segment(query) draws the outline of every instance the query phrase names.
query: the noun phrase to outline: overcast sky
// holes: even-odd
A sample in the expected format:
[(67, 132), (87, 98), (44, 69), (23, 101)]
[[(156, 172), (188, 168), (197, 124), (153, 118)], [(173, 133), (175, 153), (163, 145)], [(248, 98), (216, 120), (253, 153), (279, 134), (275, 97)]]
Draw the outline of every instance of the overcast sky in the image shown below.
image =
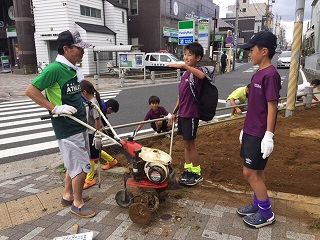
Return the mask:
[[(272, 11), (274, 15), (274, 16), (278, 15), (279, 19), (281, 15), (281, 24), (286, 30), (286, 37), (287, 41), (291, 42), (292, 41), (295, 12), (296, 4), (297, 0), (276, 0), (274, 4), (273, 2)], [(227, 7), (229, 5), (235, 5), (236, 1), (236, 0), (214, 0), (212, 1), (220, 6), (220, 17), (222, 18), (226, 17)], [(312, 0), (305, 0), (304, 19), (304, 25), (303, 32), (305, 32), (307, 27), (307, 22), (310, 21), (311, 15), (311, 6)], [(250, 0), (250, 3), (254, 2), (255, 3), (266, 3), (269, 1), (267, 0)], [(268, 2), (271, 4), (271, 0)]]

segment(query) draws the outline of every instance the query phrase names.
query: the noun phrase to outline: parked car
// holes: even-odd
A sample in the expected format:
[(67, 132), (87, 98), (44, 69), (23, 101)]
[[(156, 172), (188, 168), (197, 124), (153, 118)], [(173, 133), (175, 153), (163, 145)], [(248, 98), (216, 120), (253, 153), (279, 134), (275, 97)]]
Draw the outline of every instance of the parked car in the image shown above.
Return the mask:
[(154, 52), (150, 53), (146, 53), (145, 56), (145, 65), (146, 69), (148, 69), (152, 71), (167, 70), (171, 70), (172, 68), (167, 67), (168, 64), (174, 62), (184, 62), (182, 61), (181, 61), (174, 55), (170, 53)]
[(282, 52), (278, 57), (277, 64), (277, 68), (290, 68), (291, 55), (291, 51), (282, 51)]

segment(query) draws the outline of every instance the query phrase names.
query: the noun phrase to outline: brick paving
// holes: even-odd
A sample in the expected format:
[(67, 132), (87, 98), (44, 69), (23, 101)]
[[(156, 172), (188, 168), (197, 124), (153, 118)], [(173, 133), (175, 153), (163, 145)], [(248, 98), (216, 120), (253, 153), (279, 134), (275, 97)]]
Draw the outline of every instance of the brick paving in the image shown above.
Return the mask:
[[(70, 213), (70, 208), (60, 206), (60, 200), (62, 195), (64, 174), (58, 172), (57, 165), (61, 160), (58, 154), (53, 154), (41, 159), (24, 160), (14, 163), (17, 167), (13, 167), (8, 164), (1, 164), (0, 177), (0, 240), (25, 240), (29, 239), (40, 240), (47, 240), (72, 233), (74, 224), (79, 224), (81, 233), (91, 231), (96, 240), (117, 239), (181, 239), (256, 240), (282, 239), (315, 240), (320, 239), (320, 232), (309, 227), (312, 219), (320, 217), (320, 199), (281, 193), (270, 193), (277, 220), (273, 225), (258, 229), (247, 228), (241, 218), (235, 212), (237, 206), (247, 204), (251, 199), (251, 193), (233, 191), (231, 186), (227, 189), (216, 184), (205, 181), (198, 186), (167, 191), (167, 195), (164, 202), (161, 202), (158, 210), (152, 214), (152, 219), (149, 224), (142, 226), (132, 222), (129, 217), (127, 208), (120, 208), (115, 201), (115, 194), (124, 187), (120, 168), (117, 172), (103, 171), (101, 189), (96, 185), (84, 191), (92, 198), (87, 204), (98, 213), (94, 218), (82, 219)], [(24, 91), (30, 81), (36, 75), (17, 75), (9, 73), (0, 75), (0, 101), (5, 101), (25, 98)], [(110, 87), (128, 87), (145, 85), (150, 80), (125, 80), (124, 86), (119, 85), (118, 79), (106, 78), (100, 82), (101, 90)]]

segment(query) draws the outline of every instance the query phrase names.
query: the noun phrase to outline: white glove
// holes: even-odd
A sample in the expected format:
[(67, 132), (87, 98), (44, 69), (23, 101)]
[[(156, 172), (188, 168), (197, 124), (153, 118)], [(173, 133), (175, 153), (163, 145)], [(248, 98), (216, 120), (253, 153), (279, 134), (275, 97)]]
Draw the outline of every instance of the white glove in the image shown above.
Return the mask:
[(168, 121), (171, 121), (172, 115), (171, 113), (167, 113), (169, 114), (166, 116), (168, 119)]
[(51, 111), (53, 115), (54, 114), (73, 114), (77, 112), (77, 109), (72, 106), (68, 105), (62, 105), (60, 106), (55, 106), (53, 110)]
[(265, 159), (268, 157), (269, 157), (273, 150), (274, 146), (273, 138), (274, 134), (272, 132), (268, 131), (266, 131), (261, 143), (261, 153), (263, 153), (263, 154), (262, 158)]
[(92, 145), (93, 146), (98, 150), (102, 149), (101, 148), (102, 142), (102, 137), (99, 133), (95, 133)]
[(240, 144), (242, 144), (243, 130), (243, 128), (240, 132), (239, 139)]

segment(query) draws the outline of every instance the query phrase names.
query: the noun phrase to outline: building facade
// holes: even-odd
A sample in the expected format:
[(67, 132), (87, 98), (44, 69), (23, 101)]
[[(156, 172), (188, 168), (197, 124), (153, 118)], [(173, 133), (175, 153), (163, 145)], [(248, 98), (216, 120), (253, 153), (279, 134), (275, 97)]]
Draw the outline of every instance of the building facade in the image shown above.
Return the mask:
[[(60, 1), (50, 0), (46, 1), (40, 0), (0, 0), (2, 10), (0, 14), (0, 52), (9, 53), (10, 57), (12, 63), (16, 63), (18, 58), (24, 74), (35, 73), (37, 64), (41, 63), (44, 65), (54, 61), (57, 55), (57, 49), (56, 40), (60, 32), (67, 30), (78, 30), (83, 40), (88, 42), (95, 46), (128, 45), (127, 8), (122, 5), (118, 2), (113, 0), (93, 0), (89, 2), (84, 0), (70, 0)], [(85, 52), (83, 60), (79, 65), (85, 74), (94, 74), (96, 70), (96, 65), (94, 59), (93, 48), (88, 48)], [(100, 60), (114, 60), (116, 57), (115, 53), (101, 53)]]
[(174, 54), (181, 58), (183, 55), (183, 46), (178, 44), (178, 22), (190, 19), (194, 19), (197, 25), (198, 20), (204, 18), (206, 19), (219, 18), (219, 6), (208, 0), (117, 0), (128, 8), (128, 28), (129, 44), (136, 45), (142, 45), (140, 49), (144, 52), (156, 52), (163, 50)]

